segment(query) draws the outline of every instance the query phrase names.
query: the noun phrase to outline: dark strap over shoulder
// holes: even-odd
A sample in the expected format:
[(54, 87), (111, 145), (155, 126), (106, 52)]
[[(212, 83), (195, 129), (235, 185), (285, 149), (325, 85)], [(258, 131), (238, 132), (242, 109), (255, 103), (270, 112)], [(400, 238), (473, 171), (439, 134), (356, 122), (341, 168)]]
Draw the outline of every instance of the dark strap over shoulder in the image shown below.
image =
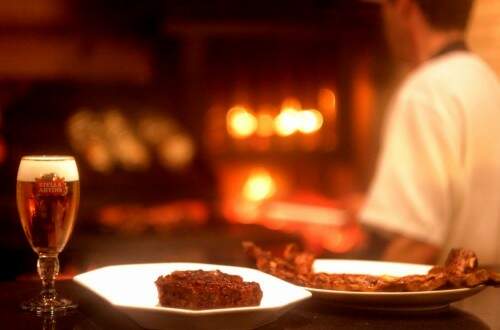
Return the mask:
[(469, 49), (466, 44), (464, 40), (460, 40), (448, 44), (441, 49), (432, 56), (431, 55), (431, 59), (436, 58), (454, 51), (469, 51)]

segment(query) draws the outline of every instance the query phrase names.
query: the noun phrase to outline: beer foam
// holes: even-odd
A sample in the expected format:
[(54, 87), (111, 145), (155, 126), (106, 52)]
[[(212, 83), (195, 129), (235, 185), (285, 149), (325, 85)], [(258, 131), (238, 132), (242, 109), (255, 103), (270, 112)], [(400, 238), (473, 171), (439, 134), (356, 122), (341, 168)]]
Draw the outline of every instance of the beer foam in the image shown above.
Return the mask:
[(67, 156), (24, 156), (21, 160), (18, 171), (17, 178), (18, 181), (29, 182), (34, 182), (36, 178), (39, 178), (45, 175), (53, 173), (59, 177), (64, 178), (65, 181), (79, 181), (79, 176), (77, 166), (73, 157)]

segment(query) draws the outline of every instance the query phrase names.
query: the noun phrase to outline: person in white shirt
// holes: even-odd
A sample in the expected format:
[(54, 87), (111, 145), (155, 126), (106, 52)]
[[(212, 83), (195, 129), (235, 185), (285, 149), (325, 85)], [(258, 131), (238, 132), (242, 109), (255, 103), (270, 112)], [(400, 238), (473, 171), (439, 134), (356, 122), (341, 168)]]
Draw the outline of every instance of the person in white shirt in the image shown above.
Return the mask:
[(366, 200), (359, 214), (362, 223), (391, 236), (381, 259), (425, 263), (441, 262), (452, 247), (468, 248), (476, 252), (482, 264), (500, 264), (500, 86), (497, 76), (483, 60), (466, 49), (464, 41), (467, 22), (474, 0), (381, 0), (382, 11), (389, 44), (396, 55), (412, 62), (414, 68), (393, 98), (385, 124), (382, 145), (375, 175)]

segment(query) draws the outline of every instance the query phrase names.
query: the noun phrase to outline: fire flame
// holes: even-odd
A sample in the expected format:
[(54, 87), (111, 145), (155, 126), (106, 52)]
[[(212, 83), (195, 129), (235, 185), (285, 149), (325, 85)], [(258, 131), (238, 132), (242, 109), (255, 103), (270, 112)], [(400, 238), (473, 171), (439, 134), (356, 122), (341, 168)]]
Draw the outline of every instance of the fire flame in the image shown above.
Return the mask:
[(281, 112), (275, 119), (275, 129), (277, 134), (281, 136), (289, 136), (293, 134), (297, 131), (298, 127), (300, 124), (299, 112), (294, 108), (284, 108)]
[(248, 178), (245, 183), (243, 187), (243, 195), (247, 200), (254, 201), (261, 201), (267, 199), (271, 197), (275, 194), (276, 190), (276, 184), (270, 173), (265, 170), (259, 170), (252, 173)]
[(323, 126), (323, 116), (319, 111), (314, 109), (306, 110), (297, 110), (293, 108), (284, 108), (281, 112), (275, 119), (275, 129), (277, 134), (281, 136), (289, 136), (298, 131), (308, 135), (318, 131)]
[(227, 127), (228, 131), (233, 137), (238, 138), (245, 138), (250, 136), (256, 132), (257, 128), (257, 120), (255, 116), (244, 107), (240, 106), (236, 106), (231, 108), (227, 114)]
[(312, 109), (310, 110), (303, 110), (298, 113), (299, 120), (299, 124), (298, 129), (301, 133), (309, 134), (313, 133), (317, 131), (322, 127), (323, 123), (323, 117), (321, 113), (316, 110)]
[(258, 136), (265, 137), (269, 137), (273, 135), (274, 133), (274, 119), (272, 115), (268, 113), (259, 113), (257, 116), (258, 125), (256, 133)]

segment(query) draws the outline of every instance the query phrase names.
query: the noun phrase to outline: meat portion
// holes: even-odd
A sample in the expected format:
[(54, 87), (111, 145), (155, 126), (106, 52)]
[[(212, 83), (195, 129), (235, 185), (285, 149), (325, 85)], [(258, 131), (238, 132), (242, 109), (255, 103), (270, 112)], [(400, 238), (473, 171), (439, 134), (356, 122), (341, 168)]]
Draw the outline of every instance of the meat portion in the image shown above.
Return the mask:
[(312, 265), (315, 258), (313, 254), (301, 252), (296, 245), (292, 244), (288, 245), (284, 252), (283, 257), (281, 258), (274, 257), (269, 251), (265, 251), (251, 242), (243, 242), (243, 246), (245, 251), (252, 259), (256, 260), (257, 268), (260, 270), (290, 282), (300, 285), (306, 285), (309, 281), (309, 277), (312, 273)]
[(462, 286), (469, 287), (474, 287), (485, 283), (489, 281), (490, 277), (490, 272), (484, 269), (477, 269), (463, 276), (462, 285)]
[(469, 250), (461, 249), (452, 249), (449, 254), (445, 263), (445, 269), (446, 273), (460, 276), (460, 275), (472, 272), (476, 270), (478, 266), (478, 259), (474, 252)]
[(500, 273), (490, 272), (489, 277), (487, 284), (489, 285), (496, 286), (500, 286)]
[(389, 283), (382, 291), (405, 292), (430, 291), (445, 288), (447, 284), (447, 279), (445, 275), (441, 273), (439, 274), (413, 275), (405, 276), (397, 279)]
[(429, 274), (442, 275), (447, 279), (447, 286), (452, 288), (471, 287), (486, 283), (490, 281), (490, 276), (494, 279), (494, 274), (484, 269), (478, 269), (478, 259), (474, 252), (466, 249), (452, 249), (449, 253), (444, 266), (437, 266), (432, 268), (429, 272)]
[(301, 251), (300, 250), (297, 245), (293, 244), (289, 244), (286, 248), (284, 252), (284, 259), (288, 262), (294, 265), (295, 271), (299, 274), (310, 274), (312, 271), (312, 267), (315, 257), (313, 254)]
[(388, 282), (384, 278), (376, 276), (353, 274), (338, 274), (318, 273), (310, 275), (309, 280), (308, 287), (323, 289), (345, 291), (362, 291), (367, 292), (382, 291), (383, 288), (387, 286)]
[(218, 270), (212, 271), (207, 271), (197, 270), (195, 271), (177, 271), (165, 276), (161, 276), (155, 281), (158, 291), (159, 301), (160, 305), (167, 307), (193, 309), (197, 310), (202, 309), (253, 306), (259, 305), (263, 294), (258, 283), (252, 282), (244, 282), (240, 276), (226, 274)]
[(433, 267), (426, 275), (413, 275), (401, 277), (363, 275), (364, 274), (342, 274), (314, 273), (312, 267), (314, 260), (314, 255), (298, 250), (296, 246), (288, 246), (283, 256), (279, 257), (274, 256), (268, 251), (263, 250), (251, 242), (245, 242), (243, 245), (248, 255), (256, 260), (257, 268), (278, 277), (299, 285), (313, 288), (348, 291), (377, 292), (404, 292), (427, 291), (442, 289), (468, 287), (474, 287), (482, 284), (500, 286), (500, 274), (478, 268), (478, 259), (474, 252), (462, 249), (455, 249), (451, 250), (444, 266)]

